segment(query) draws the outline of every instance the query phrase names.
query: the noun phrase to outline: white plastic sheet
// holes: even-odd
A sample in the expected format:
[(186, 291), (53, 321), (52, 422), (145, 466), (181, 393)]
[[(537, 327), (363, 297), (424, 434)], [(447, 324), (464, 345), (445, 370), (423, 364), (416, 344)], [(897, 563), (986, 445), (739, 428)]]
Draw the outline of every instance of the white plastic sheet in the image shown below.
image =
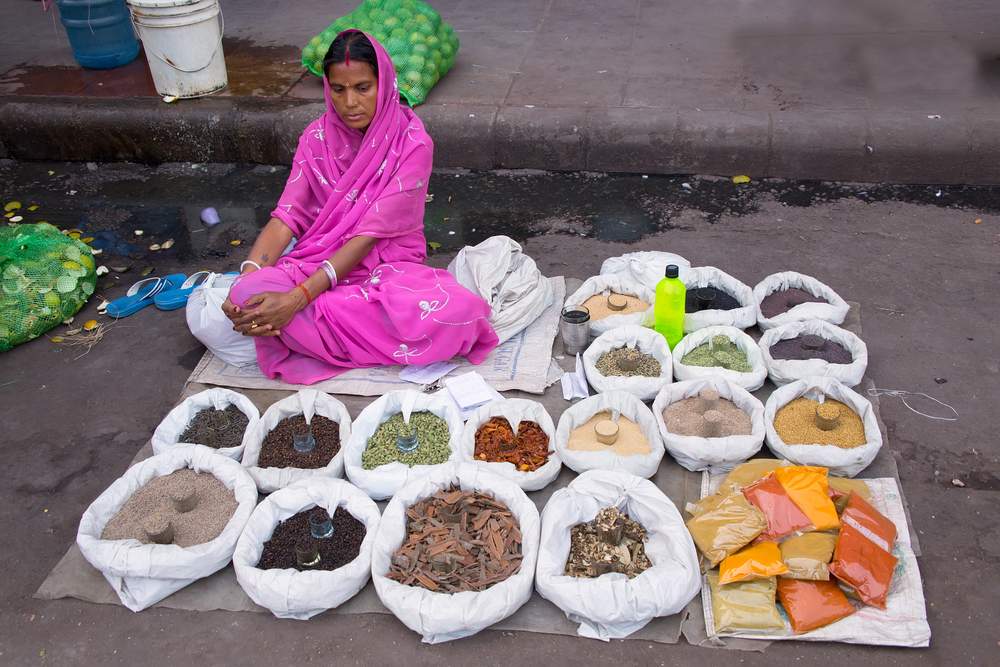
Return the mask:
[(554, 294), (551, 282), (542, 275), (534, 260), (522, 252), (522, 246), (506, 236), (493, 236), (475, 246), (465, 246), (448, 266), (448, 271), (453, 274), (461, 285), (478, 294), (490, 304), (492, 311), (490, 322), (502, 343), (524, 329), (539, 317), (552, 302)]
[[(599, 336), (582, 355), (586, 375), (590, 384), (599, 393), (618, 390), (627, 392), (642, 400), (652, 400), (661, 388), (671, 383), (673, 375), (673, 362), (669, 347), (664, 337), (652, 329), (633, 325), (615, 328)], [(602, 354), (622, 347), (636, 349), (657, 359), (661, 365), (661, 371), (659, 377), (630, 376), (605, 376), (595, 367)]]
[[(105, 577), (126, 607), (137, 612), (149, 607), (184, 587), (225, 567), (231, 560), (237, 541), (257, 502), (257, 488), (247, 471), (235, 461), (201, 445), (175, 446), (165, 453), (153, 456), (131, 467), (105, 490), (83, 513), (77, 535), (77, 543), (83, 556)], [(106, 525), (136, 491), (155, 478), (171, 473), (184, 468), (211, 474), (233, 491), (238, 507), (220, 535), (208, 542), (185, 548), (171, 544), (144, 544), (135, 539), (117, 540), (103, 540), (101, 535)]]
[[(254, 511), (236, 545), (233, 561), (235, 573), (240, 586), (254, 602), (270, 610), (276, 617), (306, 620), (328, 609), (335, 608), (357, 594), (369, 582), (371, 557), (380, 518), (377, 506), (366, 494), (344, 480), (319, 477), (312, 477), (299, 480), (269, 495)], [(334, 570), (299, 571), (295, 569), (257, 569), (264, 543), (269, 540), (279, 523), (311, 507), (322, 507), (332, 516), (338, 507), (342, 507), (365, 526), (366, 531), (357, 558)], [(336, 534), (329, 539), (337, 539)]]
[[(580, 475), (565, 488), (554, 493), (543, 510), (540, 547), (536, 577), (536, 587), (541, 595), (558, 606), (572, 622), (580, 623), (578, 632), (581, 636), (605, 640), (626, 637), (642, 628), (654, 618), (679, 613), (698, 592), (701, 582), (696, 551), (682, 518), (671, 500), (651, 482), (631, 474), (615, 471), (589, 471)], [(593, 520), (599, 510), (611, 506), (618, 507), (647, 530), (645, 550), (653, 566), (632, 579), (623, 574), (611, 573), (594, 578), (576, 578), (564, 574), (570, 547), (572, 526)]]
[[(344, 444), (348, 442), (351, 432), (351, 422), (349, 413), (343, 403), (327, 394), (311, 389), (304, 389), (271, 405), (253, 428), (248, 428), (244, 437), (242, 462), (263, 493), (270, 493), (297, 481), (315, 476), (328, 477), (339, 477), (343, 475), (344, 464), (343, 460)], [(258, 463), (263, 443), (269, 433), (283, 420), (302, 414), (309, 424), (316, 414), (338, 423), (341, 448), (326, 466), (314, 469), (290, 467), (259, 467)]]
[[(867, 347), (863, 340), (852, 332), (822, 320), (804, 320), (789, 323), (767, 330), (758, 342), (769, 377), (778, 386), (809, 377), (830, 377), (852, 387), (861, 383), (867, 368), (868, 358)], [(776, 343), (782, 340), (795, 338), (803, 335), (815, 335), (840, 344), (852, 354), (852, 361), (847, 364), (834, 364), (818, 358), (799, 360), (773, 359), (770, 349)]]
[(601, 275), (591, 277), (584, 281), (580, 288), (567, 298), (565, 307), (582, 305), (592, 296), (613, 292), (636, 297), (650, 306), (642, 312), (618, 315), (611, 315), (599, 320), (591, 319), (589, 325), (591, 339), (617, 327), (629, 325), (641, 326), (652, 323), (654, 298), (655, 292), (642, 284), (625, 276), (615, 275)]
[[(642, 477), (650, 477), (656, 473), (665, 452), (656, 422), (649, 408), (640, 400), (633, 395), (622, 391), (613, 391), (596, 395), (580, 401), (566, 410), (560, 418), (556, 433), (556, 452), (566, 466), (579, 473), (594, 469), (624, 471)], [(604, 411), (619, 412), (621, 416), (638, 424), (650, 446), (650, 453), (642, 455), (621, 456), (611, 451), (584, 451), (568, 449), (568, 442), (571, 432), (586, 423), (596, 414)]]
[(691, 266), (689, 261), (681, 256), (673, 253), (661, 251), (638, 251), (607, 259), (602, 263), (600, 275), (617, 275), (631, 282), (636, 282), (655, 292), (656, 285), (665, 275), (666, 267), (671, 264), (679, 266), (679, 277), (683, 280), (687, 271)]
[[(817, 377), (800, 380), (784, 385), (773, 392), (765, 404), (765, 414), (766, 438), (768, 446), (776, 456), (800, 465), (813, 465), (827, 467), (831, 474), (853, 477), (863, 470), (873, 461), (882, 445), (882, 437), (872, 405), (868, 400), (835, 379)], [(781, 439), (774, 427), (774, 419), (777, 412), (789, 402), (803, 396), (815, 400), (828, 397), (846, 404), (862, 418), (867, 443), (850, 449), (830, 445), (810, 444), (788, 445)]]
[(683, 281), (688, 290), (709, 287), (723, 290), (738, 300), (740, 307), (729, 310), (715, 309), (686, 313), (684, 317), (684, 331), (688, 333), (709, 326), (732, 326), (742, 330), (754, 326), (757, 320), (756, 306), (752, 289), (741, 281), (715, 267), (709, 266), (690, 268), (683, 276)]
[[(382, 603), (405, 625), (422, 636), (424, 642), (434, 644), (469, 636), (513, 614), (530, 598), (538, 552), (540, 523), (537, 508), (517, 484), (472, 463), (458, 463), (445, 465), (411, 482), (399, 490), (386, 507), (379, 528), (373, 552), (371, 570), (375, 589)], [(464, 490), (487, 493), (506, 504), (518, 522), (522, 537), (522, 560), (520, 570), (508, 578), (480, 592), (438, 593), (416, 586), (407, 586), (387, 578), (392, 556), (406, 538), (406, 509), (418, 501), (454, 485)]]
[[(525, 491), (536, 491), (545, 487), (557, 477), (561, 468), (561, 461), (554, 449), (556, 431), (554, 423), (542, 404), (533, 400), (511, 398), (491, 403), (481, 407), (467, 421), (463, 430), (460, 452), (462, 461), (473, 463), (514, 482)], [(505, 417), (516, 434), (521, 421), (532, 421), (538, 424), (549, 439), (550, 454), (546, 463), (533, 471), (520, 471), (510, 462), (488, 462), (475, 459), (475, 436), (480, 427), (492, 417)]]
[[(757, 323), (762, 331), (790, 322), (802, 320), (818, 319), (839, 325), (844, 321), (849, 310), (849, 305), (832, 288), (811, 276), (792, 271), (786, 271), (769, 275), (756, 285), (753, 290), (756, 305)], [(815, 296), (826, 300), (825, 304), (818, 302), (800, 304), (771, 318), (764, 317), (760, 305), (763, 299), (772, 293), (790, 288), (801, 289)]]
[[(258, 409), (247, 396), (231, 390), (217, 387), (202, 391), (187, 398), (169, 412), (155, 430), (151, 441), (154, 454), (161, 454), (178, 445), (195, 444), (204, 444), (180, 442), (181, 437), (196, 414), (204, 409), (223, 410), (233, 404), (250, 419), (243, 436), (255, 428), (260, 417)], [(245, 438), (239, 446), (215, 450), (220, 454), (238, 460), (242, 457), (245, 442)]]
[[(760, 388), (766, 379), (767, 373), (760, 350), (755, 341), (748, 335), (735, 327), (721, 326), (712, 326), (697, 330), (687, 335), (673, 348), (674, 378), (679, 381), (718, 376), (750, 391), (754, 391)], [(750, 372), (739, 372), (717, 367), (701, 367), (684, 364), (682, 360), (687, 353), (708, 342), (716, 335), (725, 336), (739, 347), (746, 355), (751, 368)]]
[[(654, 401), (652, 410), (666, 449), (681, 466), (692, 471), (709, 471), (713, 473), (727, 472), (760, 451), (765, 437), (764, 405), (745, 389), (720, 377), (707, 377), (672, 384), (663, 388)], [(712, 389), (718, 392), (721, 398), (728, 399), (750, 416), (752, 428), (751, 434), (709, 438), (679, 435), (668, 430), (663, 415), (664, 409), (679, 400), (695, 397), (704, 389)]]
[(345, 469), (348, 479), (376, 501), (392, 497), (403, 485), (430, 472), (445, 464), (408, 466), (399, 462), (394, 462), (369, 470), (362, 468), (362, 456), (369, 440), (379, 426), (397, 413), (402, 413), (406, 420), (412, 412), (428, 411), (445, 420), (449, 428), (449, 446), (451, 451), (448, 461), (459, 461), (463, 421), (452, 401), (443, 397), (437, 397), (413, 391), (393, 391), (376, 400), (363, 410), (353, 424), (350, 438), (343, 449)]
[(237, 276), (213, 273), (189, 295), (185, 313), (188, 325), (192, 335), (196, 338), (218, 357), (227, 363), (236, 366), (251, 366), (257, 363), (256, 348), (252, 337), (245, 336), (233, 330), (233, 324), (221, 309)]

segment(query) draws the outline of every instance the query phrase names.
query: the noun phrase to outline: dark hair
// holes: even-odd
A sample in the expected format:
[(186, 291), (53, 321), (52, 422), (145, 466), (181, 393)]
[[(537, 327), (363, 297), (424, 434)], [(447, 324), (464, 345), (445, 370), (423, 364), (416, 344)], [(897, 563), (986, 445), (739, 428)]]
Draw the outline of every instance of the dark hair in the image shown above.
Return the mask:
[(323, 60), (323, 70), (326, 74), (331, 65), (343, 63), (348, 60), (365, 62), (370, 65), (374, 72), (376, 77), (378, 76), (378, 64), (377, 55), (373, 46), (367, 36), (359, 31), (345, 31), (337, 36), (330, 46)]

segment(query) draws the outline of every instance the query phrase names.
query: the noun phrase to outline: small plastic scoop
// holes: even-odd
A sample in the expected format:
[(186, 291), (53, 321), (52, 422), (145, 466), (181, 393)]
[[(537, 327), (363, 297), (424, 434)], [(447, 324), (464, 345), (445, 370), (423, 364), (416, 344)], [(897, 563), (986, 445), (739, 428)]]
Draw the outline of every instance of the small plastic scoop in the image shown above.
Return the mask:
[(293, 434), (293, 447), (296, 452), (302, 454), (308, 453), (314, 450), (316, 445), (315, 439), (310, 428), (305, 431)]
[(619, 427), (616, 422), (609, 420), (603, 420), (596, 423), (594, 427), (595, 434), (598, 442), (607, 445), (614, 445), (619, 435)]
[(610, 293), (607, 298), (607, 307), (613, 311), (623, 311), (627, 306), (627, 300), (625, 296), (617, 293)]
[(408, 431), (397, 435), (396, 440), (396, 446), (399, 451), (405, 453), (413, 452), (419, 445), (416, 429), (407, 425)]
[(320, 539), (325, 539), (331, 537), (334, 533), (334, 528), (331, 517), (325, 509), (316, 506), (309, 514), (308, 517), (310, 532), (313, 538)]

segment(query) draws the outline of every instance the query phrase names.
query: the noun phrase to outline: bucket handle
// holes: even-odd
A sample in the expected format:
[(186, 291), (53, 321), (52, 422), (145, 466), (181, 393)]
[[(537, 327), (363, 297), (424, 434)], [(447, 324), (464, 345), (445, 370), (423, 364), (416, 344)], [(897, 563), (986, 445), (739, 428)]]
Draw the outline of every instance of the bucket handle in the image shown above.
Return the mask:
[[(224, 34), (224, 16), (222, 10), (221, 4), (218, 4), (219, 10), (220, 34), (220, 39), (205, 65), (195, 68), (189, 69), (183, 68), (178, 66), (162, 55), (158, 53), (151, 54), (170, 67), (180, 72), (187, 73), (196, 73), (202, 71), (211, 65), (216, 54), (222, 46), (222, 41)], [(134, 12), (130, 6), (130, 16), (132, 20), (133, 29), (138, 39), (142, 42), (140, 33), (135, 23), (135, 17)]]

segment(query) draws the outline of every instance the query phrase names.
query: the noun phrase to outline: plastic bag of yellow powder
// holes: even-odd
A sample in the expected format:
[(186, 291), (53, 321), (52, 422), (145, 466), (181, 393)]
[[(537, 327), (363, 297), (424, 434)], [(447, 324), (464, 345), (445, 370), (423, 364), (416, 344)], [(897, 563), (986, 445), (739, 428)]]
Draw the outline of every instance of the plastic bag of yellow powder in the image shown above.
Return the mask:
[(809, 519), (817, 531), (836, 529), (841, 525), (835, 506), (829, 496), (829, 488), (826, 468), (813, 466), (789, 466), (777, 469), (774, 473), (788, 495)]
[(843, 512), (845, 508), (849, 497), (852, 492), (857, 494), (867, 501), (871, 501), (871, 492), (864, 480), (839, 477), (835, 476), (828, 476), (829, 493), (839, 514)]
[(785, 624), (776, 607), (775, 600), (777, 587), (775, 577), (724, 585), (719, 584), (718, 574), (712, 572), (707, 575), (711, 596), (712, 609), (716, 633), (751, 632), (766, 634), (785, 631)]
[(790, 538), (781, 543), (780, 548), (781, 557), (788, 569), (782, 576), (786, 578), (809, 580), (829, 580), (828, 564), (832, 559), (837, 539), (836, 533), (811, 532)]
[(711, 569), (727, 556), (737, 551), (748, 544), (767, 528), (767, 519), (758, 509), (751, 505), (741, 493), (736, 493), (726, 497), (713, 509), (696, 516), (687, 522), (687, 527), (696, 545), (706, 559), (708, 566), (704, 569)]
[(788, 572), (788, 568), (782, 560), (781, 550), (775, 542), (763, 542), (744, 549), (724, 559), (720, 565), (719, 572), (719, 584), (726, 584), (763, 578), (773, 577)]

